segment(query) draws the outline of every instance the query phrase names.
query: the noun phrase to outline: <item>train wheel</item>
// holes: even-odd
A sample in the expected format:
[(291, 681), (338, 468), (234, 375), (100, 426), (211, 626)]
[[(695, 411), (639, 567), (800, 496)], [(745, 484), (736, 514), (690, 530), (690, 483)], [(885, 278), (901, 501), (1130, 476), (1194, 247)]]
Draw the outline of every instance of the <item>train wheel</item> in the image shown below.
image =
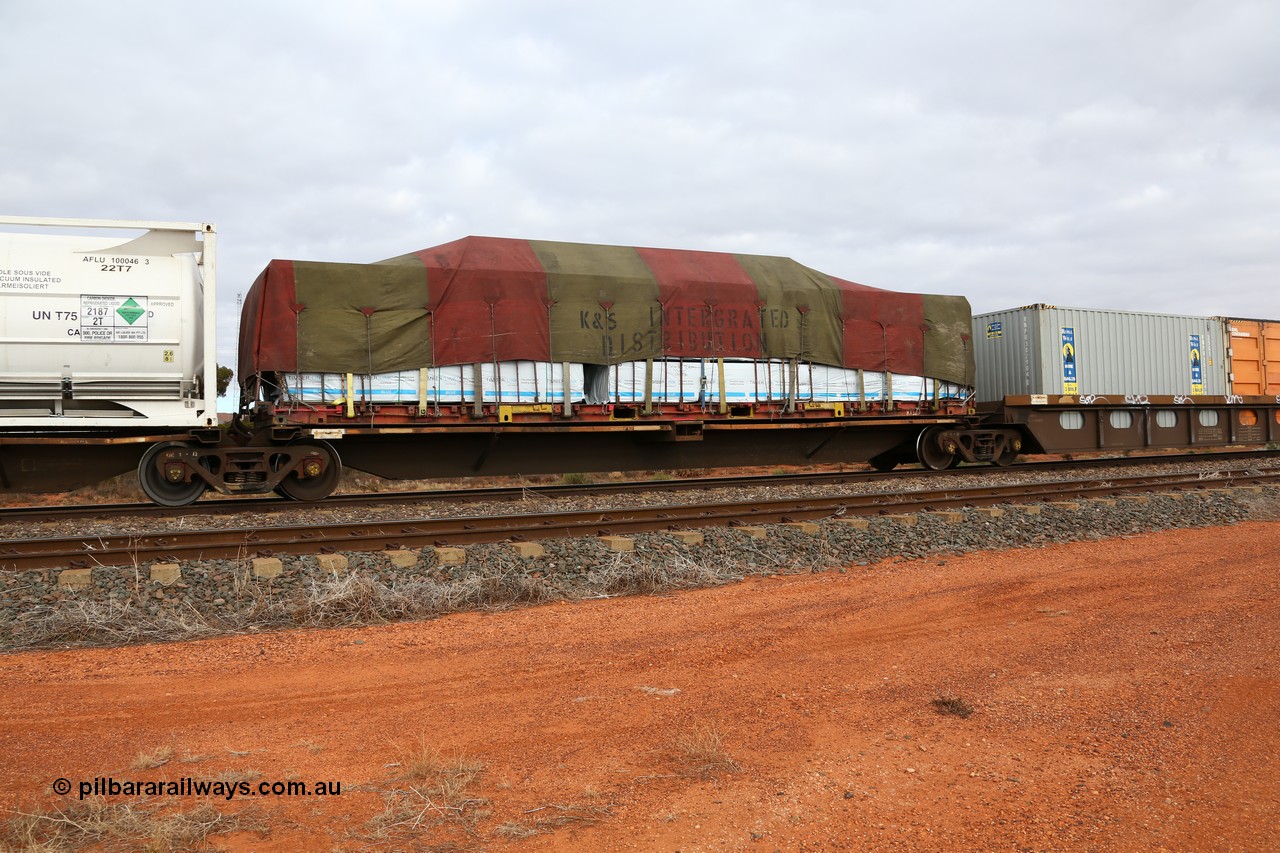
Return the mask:
[(932, 427), (922, 431), (917, 440), (917, 457), (922, 466), (930, 470), (938, 471), (953, 467), (956, 463), (958, 457), (955, 453), (944, 450), (936, 438), (944, 431), (942, 427)]
[[(140, 486), (147, 497), (159, 505), (173, 507), (185, 506), (195, 502), (207, 489), (207, 483), (198, 477), (193, 477), (188, 481), (180, 479), (170, 480), (156, 462), (167, 451), (187, 448), (180, 442), (167, 442), (154, 445), (146, 452), (139, 463), (138, 474)], [(181, 476), (183, 472), (175, 466), (175, 475)]]
[(275, 487), (274, 491), (284, 497), (299, 501), (319, 501), (329, 496), (341, 480), (342, 468), (338, 455), (326, 441), (302, 441), (290, 445), (306, 450), (309, 456), (303, 461), (304, 466), (315, 465), (321, 468), (314, 475), (303, 478), (298, 477), (296, 472), (291, 473)]
[[(275, 473), (288, 466), (290, 456), (286, 453), (274, 453), (268, 460), (268, 466), (271, 472)], [(272, 490), (274, 494), (284, 499), (293, 500), (292, 496), (282, 489), (278, 483)]]
[(993, 464), (999, 467), (1007, 467), (1013, 464), (1020, 452), (1011, 446), (1007, 446), (992, 460)]

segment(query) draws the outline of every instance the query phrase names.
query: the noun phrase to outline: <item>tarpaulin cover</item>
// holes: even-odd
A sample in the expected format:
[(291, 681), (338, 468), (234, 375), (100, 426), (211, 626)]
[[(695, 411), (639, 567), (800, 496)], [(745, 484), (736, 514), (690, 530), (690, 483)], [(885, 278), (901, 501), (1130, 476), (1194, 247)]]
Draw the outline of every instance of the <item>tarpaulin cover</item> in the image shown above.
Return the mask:
[(248, 292), (241, 321), (240, 375), (273, 372), (379, 373), (441, 365), (520, 360), (611, 364), (654, 358), (792, 358), (840, 367), (926, 376), (966, 385), (974, 381), (969, 304), (964, 297), (897, 293), (838, 279), (781, 257), (479, 237), (470, 237), (369, 265), (272, 260)]

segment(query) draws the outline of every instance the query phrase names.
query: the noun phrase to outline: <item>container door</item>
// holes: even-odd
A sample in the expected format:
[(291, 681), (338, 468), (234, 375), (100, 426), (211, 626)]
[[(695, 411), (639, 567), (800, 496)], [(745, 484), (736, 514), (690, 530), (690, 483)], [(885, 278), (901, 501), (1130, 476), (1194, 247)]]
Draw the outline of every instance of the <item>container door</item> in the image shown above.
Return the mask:
[(1262, 371), (1264, 382), (1262, 393), (1268, 395), (1280, 395), (1280, 322), (1275, 321), (1260, 322), (1261, 330), (1260, 334)]
[[(1229, 320), (1227, 324), (1230, 337), (1229, 344), (1231, 351), (1230, 363), (1231, 393), (1239, 395), (1259, 395), (1265, 393), (1263, 389), (1265, 382), (1262, 329), (1264, 325), (1277, 326), (1276, 334), (1280, 335), (1280, 324), (1273, 323), (1265, 324), (1253, 321)], [(1276, 369), (1280, 371), (1280, 340), (1275, 350), (1277, 363)]]

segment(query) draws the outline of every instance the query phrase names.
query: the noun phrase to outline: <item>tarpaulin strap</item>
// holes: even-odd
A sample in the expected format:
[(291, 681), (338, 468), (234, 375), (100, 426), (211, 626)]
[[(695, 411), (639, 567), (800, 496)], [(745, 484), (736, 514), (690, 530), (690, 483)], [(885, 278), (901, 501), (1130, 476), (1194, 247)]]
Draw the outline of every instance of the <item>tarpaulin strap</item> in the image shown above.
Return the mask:
[(786, 379), (787, 391), (785, 411), (789, 413), (795, 412), (795, 405), (797, 393), (798, 373), (797, 365), (798, 359), (794, 358), (786, 362)]
[(301, 375), (300, 341), (301, 341), (300, 326), (300, 313), (307, 308), (305, 303), (291, 303), (290, 307), (294, 314), (295, 318), (295, 332), (294, 336), (295, 346), (295, 370), (296, 384), (300, 388), (302, 384)]
[[(373, 368), (372, 345), (372, 317), (377, 309), (371, 306), (365, 306), (360, 309), (361, 313), (365, 316), (366, 324), (367, 373), (371, 383), (374, 372)], [(371, 388), (368, 397), (370, 404), (368, 408), (370, 415), (370, 426), (372, 426), (375, 408), (372, 404), (372, 395)]]
[(653, 359), (646, 359), (645, 364), (644, 414), (652, 414), (653, 390)]
[[(428, 322), (428, 333), (430, 344), (430, 359), (429, 366), (435, 367), (437, 364), (435, 349), (436, 334), (434, 328), (434, 311), (430, 309), (430, 306), (423, 306), (427, 309), (426, 314)], [(435, 415), (440, 416), (439, 401), (439, 386), (437, 386), (437, 393), (433, 396), (434, 410)]]
[(723, 358), (717, 359), (718, 371), (719, 413), (723, 415), (727, 413), (728, 409), (726, 398), (726, 383), (725, 364)]
[(806, 305), (797, 305), (796, 309), (799, 316), (798, 322), (799, 330), (799, 350), (797, 354), (797, 358), (812, 357), (808, 349), (806, 317), (809, 312), (809, 307)]
[[(486, 302), (489, 311), (490, 327), (490, 338), (491, 358), (494, 368), (496, 391), (495, 400), (499, 403), (503, 401), (502, 388), (502, 373), (498, 363), (498, 349), (496, 337), (495, 304), (486, 297)], [(515, 362), (517, 389), (519, 388), (519, 363)], [(517, 393), (517, 403), (519, 401)]]
[(572, 415), (573, 407), (570, 378), (570, 362), (561, 362), (562, 376), (562, 381), (564, 392), (563, 401), (563, 408), (564, 416), (569, 417)]

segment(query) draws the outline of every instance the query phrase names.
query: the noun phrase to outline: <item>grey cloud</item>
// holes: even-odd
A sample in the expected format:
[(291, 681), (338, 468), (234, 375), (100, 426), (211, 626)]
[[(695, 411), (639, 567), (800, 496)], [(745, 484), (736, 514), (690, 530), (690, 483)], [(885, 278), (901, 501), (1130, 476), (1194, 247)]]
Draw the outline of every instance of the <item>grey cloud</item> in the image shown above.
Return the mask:
[(151, 2), (61, 3), (9, 0), (0, 9), (7, 40), (0, 67), (10, 84), (0, 96), (0, 207), (11, 214), (215, 220), (221, 232), (221, 359), (233, 360), (234, 301), (272, 257), (368, 262), (474, 233), (789, 255), (830, 273), (881, 287), (967, 294), (979, 312), (1035, 302), (1209, 314), (1280, 316), (1280, 51), (1274, 50), (1280, 7), (1268, 2), (872, 2), (587, 4), (575, 2), (221, 3), (196, 8)]

